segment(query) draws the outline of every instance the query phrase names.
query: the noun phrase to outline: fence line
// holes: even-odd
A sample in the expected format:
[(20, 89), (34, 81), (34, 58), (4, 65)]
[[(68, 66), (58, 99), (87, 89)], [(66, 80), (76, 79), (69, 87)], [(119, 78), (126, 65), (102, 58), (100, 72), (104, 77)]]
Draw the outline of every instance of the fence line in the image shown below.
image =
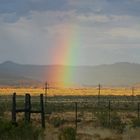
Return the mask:
[(40, 94), (40, 110), (31, 110), (31, 98), (30, 94), (26, 94), (25, 97), (25, 104), (24, 108), (20, 109), (17, 109), (16, 98), (16, 93), (13, 94), (12, 103), (12, 122), (13, 124), (17, 124), (16, 119), (16, 117), (17, 113), (22, 112), (24, 113), (25, 118), (25, 122), (28, 123), (30, 122), (31, 113), (37, 113), (41, 114), (41, 123), (43, 128), (45, 128), (45, 116), (44, 107), (43, 94)]

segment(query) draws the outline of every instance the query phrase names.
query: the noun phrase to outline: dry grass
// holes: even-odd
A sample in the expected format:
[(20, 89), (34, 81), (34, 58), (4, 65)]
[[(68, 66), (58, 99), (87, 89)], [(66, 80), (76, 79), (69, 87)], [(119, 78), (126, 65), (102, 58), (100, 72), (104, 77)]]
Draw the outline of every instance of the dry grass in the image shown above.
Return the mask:
[[(63, 95), (61, 96), (70, 95), (78, 95), (82, 96), (91, 95), (97, 95), (98, 93), (98, 88), (58, 88), (54, 89), (56, 88), (50, 88), (52, 89), (48, 89), (48, 95), (51, 96), (56, 96)], [(0, 88), (0, 95), (10, 95), (14, 92), (18, 93), (20, 95), (24, 95), (26, 93), (30, 93), (32, 95), (40, 95), (38, 94), (43, 93), (45, 92), (43, 88)], [(102, 88), (101, 91), (101, 95), (132, 95), (132, 89), (130, 88)], [(140, 89), (136, 88), (138, 89), (135, 89), (135, 95), (140, 95)]]
[[(75, 140), (139, 140), (140, 138), (140, 129), (136, 128), (137, 129), (131, 128), (127, 129), (123, 132), (125, 133), (116, 133), (116, 131), (110, 129), (102, 128), (99, 126), (95, 127), (94, 123), (96, 123), (93, 121), (89, 123), (89, 120), (91, 116), (92, 115), (87, 112), (85, 112), (84, 118), (85, 118), (82, 122), (78, 123), (77, 134), (77, 139)], [(75, 127), (75, 116), (74, 112), (66, 112), (64, 113), (52, 113), (49, 117), (46, 122), (45, 136), (45, 140), (49, 139), (50, 140), (59, 140), (58, 138), (60, 131), (63, 127)], [(55, 118), (57, 117), (61, 118), (65, 120), (65, 123), (57, 127), (56, 127), (49, 121), (53, 118)], [(31, 119), (32, 117), (31, 121), (33, 121), (35, 126), (40, 126), (40, 115), (32, 114)], [(11, 115), (10, 112), (5, 112), (4, 117), (8, 119), (9, 120)], [(18, 119), (22, 119), (24, 115), (19, 113), (18, 115)]]
[[(93, 119), (92, 113), (85, 113), (83, 117), (82, 121), (83, 122), (78, 125), (77, 136), (77, 140), (139, 140), (140, 138), (140, 129), (130, 129), (126, 131), (122, 134), (117, 134), (112, 131), (112, 130), (100, 128), (95, 126), (96, 125), (94, 121), (91, 124), (90, 120)], [(69, 95), (83, 95), (81, 96), (90, 95), (97, 95), (98, 93), (98, 88), (58, 88), (56, 89), (49, 89), (48, 91), (48, 95), (51, 96), (57, 96), (62, 95), (60, 96)], [(42, 88), (0, 88), (0, 95), (10, 95), (14, 92), (15, 92), (19, 95), (25, 95), (25, 93), (29, 93), (32, 95), (36, 95), (37, 97), (40, 93), (44, 93), (44, 89)], [(132, 92), (131, 88), (102, 88), (101, 91), (101, 95), (130, 95), (133, 93)], [(49, 119), (47, 122), (47, 129), (45, 130), (46, 138), (46, 139), (53, 140), (58, 140), (59, 128), (55, 128), (52, 124), (49, 124)], [(65, 123), (66, 126), (70, 125), (70, 124), (74, 126), (74, 122), (75, 116), (74, 112), (66, 112), (64, 113), (56, 113), (58, 114), (52, 113), (51, 116), (49, 118), (58, 116), (63, 118), (68, 123)], [(39, 124), (40, 126), (40, 116), (34, 115), (33, 113), (32, 118), (37, 125)], [(133, 118), (134, 115), (132, 114), (118, 114), (126, 121), (127, 121), (126, 118)], [(5, 112), (5, 114), (4, 114), (9, 121), (10, 118), (10, 114), (9, 112)], [(140, 89), (136, 88), (138, 89), (135, 89), (135, 95), (140, 95)], [(22, 118), (23, 114), (19, 114), (18, 118)]]

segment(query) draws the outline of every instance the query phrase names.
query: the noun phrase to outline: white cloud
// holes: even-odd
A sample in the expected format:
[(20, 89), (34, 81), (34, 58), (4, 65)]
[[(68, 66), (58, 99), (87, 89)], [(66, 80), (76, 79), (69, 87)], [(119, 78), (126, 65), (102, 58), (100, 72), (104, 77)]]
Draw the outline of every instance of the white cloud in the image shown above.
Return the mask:
[(115, 29), (111, 29), (109, 33), (111, 34), (111, 36), (115, 37), (119, 37), (122, 38), (120, 37), (125, 37), (129, 39), (139, 39), (140, 41), (140, 31), (133, 28), (134, 29), (128, 28), (113, 28)]

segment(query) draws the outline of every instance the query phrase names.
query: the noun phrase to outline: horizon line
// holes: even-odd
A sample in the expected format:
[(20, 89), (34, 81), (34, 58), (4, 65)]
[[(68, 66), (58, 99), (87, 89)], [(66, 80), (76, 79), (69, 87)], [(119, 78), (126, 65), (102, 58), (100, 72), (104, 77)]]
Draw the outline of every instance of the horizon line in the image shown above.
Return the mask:
[(64, 67), (62, 66), (72, 67), (76, 67), (89, 66), (89, 67), (96, 66), (107, 65), (120, 64), (124, 63), (133, 64), (140, 64), (140, 63), (132, 62), (123, 61), (111, 63), (96, 64), (94, 65), (95, 64), (91, 64), (85, 65), (87, 64), (83, 64), (79, 65), (81, 64), (76, 65), (72, 65), (62, 64), (37, 64), (25, 63), (21, 63), (10, 60), (8, 60), (1, 62), (0, 65), (2, 64), (4, 64), (8, 63), (6, 64), (10, 63), (8, 64), (12, 63), (10, 64), (24, 65), (40, 66), (60, 66)]

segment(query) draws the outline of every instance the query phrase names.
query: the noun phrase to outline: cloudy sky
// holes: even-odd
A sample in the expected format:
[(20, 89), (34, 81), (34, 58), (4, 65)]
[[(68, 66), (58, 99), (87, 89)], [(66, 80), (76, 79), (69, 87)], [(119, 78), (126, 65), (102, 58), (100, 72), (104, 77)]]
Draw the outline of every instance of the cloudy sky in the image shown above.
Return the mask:
[[(27, 64), (55, 64), (78, 65), (89, 65), (108, 64), (118, 62), (129, 62), (140, 63), (140, 0), (0, 0), (0, 63), (9, 60), (20, 63)], [(65, 61), (62, 59), (66, 59)]]

